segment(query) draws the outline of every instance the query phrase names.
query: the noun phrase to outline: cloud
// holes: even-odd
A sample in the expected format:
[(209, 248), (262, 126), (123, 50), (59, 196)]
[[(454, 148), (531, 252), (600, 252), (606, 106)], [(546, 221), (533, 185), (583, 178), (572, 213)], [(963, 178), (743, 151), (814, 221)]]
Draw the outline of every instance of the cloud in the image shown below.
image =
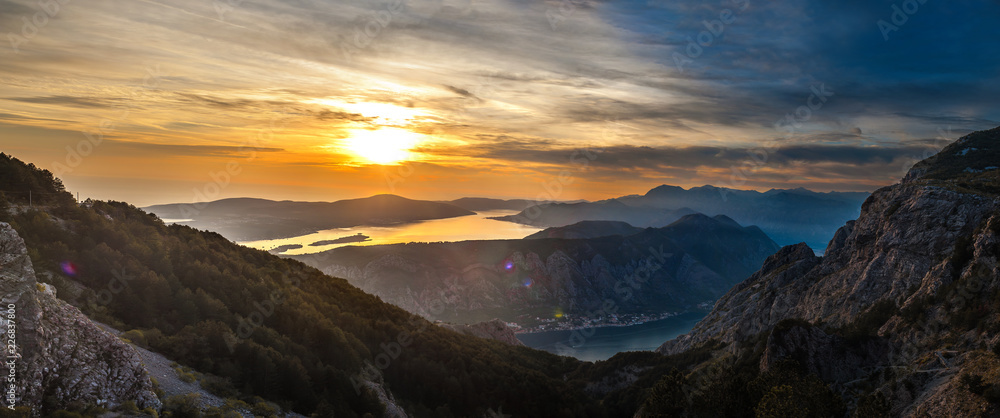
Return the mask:
[(285, 152), (283, 148), (243, 146), (201, 145), (177, 144), (161, 144), (104, 139), (104, 147), (113, 148), (118, 152), (136, 152), (147, 154), (163, 156), (212, 157), (229, 157), (238, 156), (243, 157), (252, 152), (263, 152), (268, 153)]
[[(1000, 55), (988, 54), (1000, 30), (991, 20), (1000, 10), (996, 1), (970, 0), (957, 7), (928, 1), (886, 42), (875, 23), (891, 14), (890, 2), (752, 1), (745, 10), (736, 10), (739, 2), (667, 1), (570, 2), (556, 1), (407, 0), (399, 11), (387, 9), (387, 3), (358, 0), (258, 0), (218, 11), (214, 2), (93, 0), (85, 5), (70, 2), (17, 52), (0, 44), (0, 78), (4, 78), (6, 100), (0, 100), (0, 119), (27, 126), (51, 126), (67, 130), (92, 130), (104, 120), (114, 119), (120, 146), (137, 153), (224, 157), (233, 153), (231, 145), (280, 123), (281, 133), (268, 132), (263, 148), (324, 162), (330, 145), (353, 129), (375, 129), (380, 118), (316, 104), (317, 99), (393, 104), (416, 112), (403, 126), (434, 137), (419, 150), (442, 164), (507, 164), (541, 172), (566, 166), (574, 149), (602, 149), (594, 176), (614, 176), (613, 170), (644, 176), (719, 175), (747, 158), (747, 151), (762, 144), (777, 145), (760, 179), (826, 176), (861, 185), (883, 165), (896, 165), (938, 143), (938, 130), (961, 133), (1000, 125)], [(820, 108), (812, 109), (792, 136), (780, 137), (773, 124), (808, 105), (813, 89), (822, 84), (836, 93)], [(21, 17), (38, 12), (33, 0), (0, 0), (0, 23), (17, 29)], [(727, 8), (736, 18), (702, 46), (712, 23)]]
[(450, 91), (451, 91), (461, 96), (468, 97), (475, 97), (472, 93), (467, 90), (453, 86), (447, 85), (443, 86)]
[(112, 98), (79, 97), (67, 96), (43, 96), (39, 97), (12, 97), (2, 98), (6, 100), (28, 103), (69, 107), (102, 108), (108, 108), (116, 105), (119, 100)]
[(617, 170), (634, 168), (641, 169), (655, 169), (673, 167), (703, 167), (726, 168), (742, 165), (747, 162), (759, 162), (776, 167), (786, 167), (798, 164), (823, 164), (830, 163), (851, 166), (857, 166), (876, 163), (889, 164), (898, 160), (923, 153), (926, 148), (917, 146), (889, 147), (869, 147), (846, 145), (805, 145), (783, 146), (772, 149), (757, 148), (708, 147), (704, 146), (684, 147), (658, 147), (621, 145), (608, 147), (580, 148), (554, 148), (541, 145), (531, 145), (514, 141), (500, 144), (485, 144), (462, 150), (472, 157), (506, 160), (512, 162), (529, 162), (556, 165), (567, 165), (573, 155), (578, 155), (583, 152), (591, 152), (599, 156), (590, 164), (596, 167)]

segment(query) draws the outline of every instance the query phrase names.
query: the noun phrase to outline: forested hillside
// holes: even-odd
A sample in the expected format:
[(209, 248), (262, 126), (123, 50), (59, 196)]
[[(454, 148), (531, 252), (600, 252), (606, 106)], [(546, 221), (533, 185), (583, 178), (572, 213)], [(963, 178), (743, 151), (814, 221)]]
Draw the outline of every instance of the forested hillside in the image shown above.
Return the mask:
[(378, 396), (378, 386), (363, 383), (366, 378), (379, 382), (377, 370), (382, 370), (384, 386), (404, 409), (419, 416), (482, 416), (492, 410), (514, 415), (599, 416), (605, 413), (576, 386), (562, 379), (581, 363), (539, 351), (466, 336), (436, 326), (301, 263), (233, 244), (219, 235), (176, 225), (167, 226), (154, 216), (122, 202), (88, 202), (78, 206), (52, 175), (4, 155), (0, 160), (4, 188), (37, 189), (53, 194), (41, 204), (29, 209), (21, 198), (3, 200), (0, 220), (11, 223), (25, 241), (41, 281), (52, 281), (60, 295), (93, 318), (124, 330), (133, 339), (181, 363), (222, 378), (210, 380), (211, 389), (228, 397), (249, 399), (255, 394), (297, 412), (325, 416), (381, 415), (384, 407)]

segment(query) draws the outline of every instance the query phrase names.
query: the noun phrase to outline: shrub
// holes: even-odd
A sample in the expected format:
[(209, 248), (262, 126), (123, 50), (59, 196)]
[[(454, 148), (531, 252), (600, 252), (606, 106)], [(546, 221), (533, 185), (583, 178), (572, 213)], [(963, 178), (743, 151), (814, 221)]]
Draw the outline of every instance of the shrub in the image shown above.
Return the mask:
[(660, 379), (651, 389), (648, 397), (644, 405), (645, 412), (650, 416), (661, 417), (679, 417), (683, 415), (687, 405), (687, 396), (684, 389), (687, 385), (687, 379), (681, 372), (674, 368)]
[(177, 395), (168, 398), (164, 401), (163, 412), (173, 418), (202, 418), (200, 406), (200, 395), (191, 393), (193, 394)]
[(180, 378), (183, 382), (190, 383), (197, 381), (196, 377), (193, 373), (180, 371), (178, 374)]
[(118, 410), (122, 412), (129, 413), (134, 413), (140, 411), (134, 401), (129, 400), (124, 402), (119, 406)]
[(201, 386), (208, 392), (221, 398), (234, 398), (240, 395), (239, 391), (234, 387), (230, 379), (212, 375), (204, 375), (200, 382)]
[(153, 391), (157, 397), (158, 398), (162, 400), (165, 396), (165, 392), (160, 386), (158, 380), (154, 377), (150, 376), (151, 384), (152, 382)]
[(960, 383), (968, 389), (972, 393), (978, 395), (982, 395), (985, 391), (987, 387), (982, 376), (977, 374), (971, 374), (967, 373), (962, 375), (960, 379)]
[(122, 338), (123, 338), (141, 347), (148, 348), (148, 344), (144, 334), (141, 330), (133, 329), (122, 334)]
[(851, 415), (855, 418), (891, 418), (891, 408), (888, 399), (880, 392), (876, 392), (862, 398), (859, 402), (857, 407)]
[(800, 365), (793, 360), (785, 360), (772, 366), (768, 372), (762, 374), (749, 385), (752, 392), (761, 394), (755, 410), (756, 417), (842, 417), (846, 413), (843, 400), (815, 375), (805, 373)]

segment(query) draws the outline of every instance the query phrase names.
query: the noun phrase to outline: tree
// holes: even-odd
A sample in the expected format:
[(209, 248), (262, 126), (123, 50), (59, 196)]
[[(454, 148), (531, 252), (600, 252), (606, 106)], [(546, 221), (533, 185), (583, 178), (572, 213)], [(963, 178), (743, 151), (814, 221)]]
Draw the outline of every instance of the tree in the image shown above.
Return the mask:
[(891, 418), (891, 408), (887, 398), (880, 392), (874, 392), (860, 400), (857, 407), (851, 417), (860, 418)]
[(756, 408), (756, 418), (811, 418), (810, 411), (807, 400), (801, 398), (799, 393), (790, 385), (780, 385), (774, 387), (765, 395)]
[(755, 400), (754, 414), (758, 417), (841, 417), (845, 415), (846, 409), (843, 400), (814, 374), (808, 374), (796, 360), (783, 360), (774, 364), (765, 372), (761, 373), (747, 385), (749, 396)]
[(674, 368), (662, 377), (650, 390), (649, 396), (645, 402), (644, 409), (646, 416), (653, 417), (681, 417), (687, 406), (687, 399), (686, 388), (688, 384), (687, 380), (683, 373)]

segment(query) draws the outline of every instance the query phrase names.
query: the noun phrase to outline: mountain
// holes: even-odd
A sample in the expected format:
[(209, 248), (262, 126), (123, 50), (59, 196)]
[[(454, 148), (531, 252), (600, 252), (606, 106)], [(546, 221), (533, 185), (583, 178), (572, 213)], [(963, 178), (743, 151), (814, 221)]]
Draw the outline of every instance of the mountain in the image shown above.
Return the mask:
[[(0, 288), (17, 298), (21, 355), (18, 401), (23, 413), (38, 416), (76, 416), (135, 415), (137, 407), (148, 408), (143, 414), (166, 416), (213, 416), (302, 414), (320, 416), (463, 416), (630, 417), (646, 403), (647, 394), (661, 375), (700, 356), (662, 356), (653, 352), (624, 353), (596, 365), (498, 341), (512, 342), (509, 328), (497, 320), (469, 326), (437, 326), (304, 264), (235, 244), (218, 234), (163, 222), (157, 217), (123, 202), (89, 201), (78, 205), (49, 172), (0, 154), (0, 173), (16, 173), (20, 178), (0, 178), (15, 190), (30, 190), (45, 198), (39, 200), (18, 194), (0, 195), (0, 219), (13, 229), (0, 226)], [(610, 241), (580, 244), (588, 240), (518, 240), (559, 250), (564, 242), (617, 258), (604, 261), (634, 271), (663, 257), (668, 269), (703, 273), (680, 275), (693, 281), (676, 286), (707, 286), (720, 294), (727, 286), (696, 260), (697, 248), (686, 250), (657, 236), (665, 231), (647, 230), (634, 237), (605, 237)], [(752, 270), (740, 257), (763, 257), (776, 246), (764, 237), (757, 237), (760, 250), (723, 253), (737, 269)], [(757, 231), (717, 219), (716, 239), (727, 240), (728, 234), (745, 235), (752, 245)], [(445, 292), (430, 306), (446, 311), (464, 302)], [(590, 265), (602, 280), (612, 276), (600, 267), (602, 257), (593, 256)], [(656, 272), (629, 276), (634, 282), (655, 281)], [(49, 284), (31, 283), (30, 265)], [(549, 263), (554, 270), (570, 265)], [(211, 400), (200, 398), (200, 391), (211, 395)], [(536, 255), (522, 259), (537, 264)], [(411, 274), (417, 282), (427, 276)], [(173, 371), (164, 365), (176, 361)], [(183, 394), (194, 386), (199, 392)]]
[(440, 219), (471, 215), (476, 213), (450, 204), (407, 199), (396, 195), (383, 194), (367, 198), (325, 202), (300, 202), (245, 198), (224, 199), (206, 203), (154, 205), (144, 209), (164, 219), (191, 219), (185, 225), (212, 230), (234, 241), (245, 241), (282, 238), (307, 234), (325, 229), (344, 228), (362, 225), (381, 226), (424, 220)]
[(804, 241), (813, 248), (822, 252), (828, 239), (844, 222), (856, 218), (864, 201), (868, 197), (867, 193), (834, 192), (824, 193), (813, 192), (802, 188), (785, 190), (773, 189), (763, 193), (753, 191), (739, 190), (709, 186), (697, 187), (686, 190), (670, 186), (661, 186), (651, 190), (642, 196), (622, 199), (625, 204), (643, 207), (687, 207), (706, 214), (724, 214), (743, 224), (757, 225), (780, 244), (785, 245)]
[[(140, 409), (159, 410), (162, 405), (135, 349), (104, 330), (84, 316), (79, 310), (56, 298), (54, 287), (38, 282), (24, 242), (9, 224), (0, 222), (0, 292), (3, 296), (4, 314), (0, 324), (5, 331), (5, 341), (16, 340), (17, 356), (5, 355), (6, 369), (15, 373), (7, 382), (17, 385), (18, 390), (12, 394), (15, 405), (68, 405), (74, 403), (100, 404), (108, 408), (120, 407), (127, 402)], [(5, 399), (8, 394), (5, 384)]]
[[(564, 314), (576, 317), (595, 317), (612, 302), (619, 314), (679, 312), (695, 309), (698, 304), (713, 300), (757, 269), (765, 258), (779, 247), (756, 227), (742, 227), (729, 219), (696, 214), (686, 216), (666, 227), (641, 230), (628, 236), (616, 235), (582, 239), (546, 238), (533, 239), (400, 244), (357, 247), (340, 247), (322, 253), (290, 257), (347, 280), (362, 289), (409, 311), (426, 315), (430, 318), (462, 323), (488, 320), (494, 318), (529, 326)], [(449, 309), (433, 309), (441, 297), (449, 301)]]
[[(804, 416), (834, 415), (853, 408), (855, 416), (998, 416), (1000, 405), (1000, 225), (1000, 128), (969, 134), (943, 149), (940, 153), (915, 165), (899, 184), (877, 190), (865, 201), (859, 219), (847, 223), (834, 234), (824, 257), (818, 257), (804, 244), (787, 246), (767, 259), (760, 270), (728, 292), (690, 333), (661, 345), (659, 352), (674, 355), (692, 351), (713, 353), (702, 360), (690, 363), (681, 379), (692, 383), (692, 396), (685, 397), (685, 411), (706, 410), (721, 417), (732, 411), (758, 411), (785, 417), (796, 410)], [(777, 378), (791, 382), (782, 386)]]
[(575, 239), (596, 238), (606, 236), (618, 235), (625, 236), (633, 235), (642, 231), (644, 229), (631, 226), (628, 223), (616, 221), (582, 221), (580, 222), (562, 227), (552, 227), (525, 237), (527, 239), (554, 238)]
[(548, 203), (527, 208), (517, 214), (489, 218), (499, 220), (541, 227), (561, 227), (584, 221), (618, 221), (641, 227), (660, 227), (670, 224), (685, 215), (697, 212), (688, 208), (673, 210), (651, 207), (640, 207), (628, 205), (616, 199), (597, 202), (561, 203)]
[(663, 184), (642, 195), (632, 195), (599, 202), (571, 204), (549, 204), (528, 208), (516, 215), (494, 218), (500, 220), (545, 227), (564, 226), (585, 220), (623, 221), (638, 227), (661, 227), (684, 215), (697, 212), (713, 215), (725, 215), (744, 225), (756, 225), (782, 246), (803, 241), (822, 253), (829, 237), (846, 221), (856, 218), (868, 193), (842, 192), (819, 193), (800, 188), (783, 190), (777, 189), (761, 192), (704, 186), (687, 189)]
[(51, 205), (55, 204), (66, 205), (75, 201), (70, 194), (66, 193), (61, 180), (55, 177), (50, 171), (41, 169), (32, 164), (26, 164), (7, 154), (0, 152), (0, 195), (0, 202), (8, 202), (26, 205), (36, 204), (41, 205)]
[(482, 338), (492, 339), (506, 343), (515, 346), (521, 346), (525, 345), (516, 337), (514, 330), (510, 328), (507, 324), (497, 318), (493, 320), (481, 322), (473, 324), (440, 324), (444, 327), (460, 333), (476, 336)]
[[(0, 225), (0, 285), (6, 297), (16, 299), (18, 345), (22, 351), (17, 398), (36, 416), (55, 416), (60, 409), (88, 416), (128, 412), (131, 400), (139, 407), (157, 408), (162, 401), (162, 415), (197, 416), (193, 397), (177, 396), (158, 400), (149, 393), (155, 386), (131, 347), (95, 326), (88, 317), (124, 332), (121, 337), (176, 361), (181, 374), (227, 402), (210, 414), (225, 416), (248, 410), (263, 417), (290, 412), (342, 417), (379, 416), (494, 416), (501, 413), (519, 416), (608, 416), (608, 410), (583, 392), (588, 376), (567, 378), (583, 364), (576, 360), (460, 333), (433, 324), (306, 265), (235, 244), (220, 235), (180, 225), (166, 225), (155, 216), (122, 202), (89, 201), (79, 206), (48, 173), (12, 158), (0, 158), (0, 172), (18, 171), (57, 194), (43, 205), (28, 206), (27, 198), (0, 198), (0, 220), (11, 226)], [(31, 265), (50, 285), (32, 284)], [(30, 182), (2, 179), (23, 188)]]

